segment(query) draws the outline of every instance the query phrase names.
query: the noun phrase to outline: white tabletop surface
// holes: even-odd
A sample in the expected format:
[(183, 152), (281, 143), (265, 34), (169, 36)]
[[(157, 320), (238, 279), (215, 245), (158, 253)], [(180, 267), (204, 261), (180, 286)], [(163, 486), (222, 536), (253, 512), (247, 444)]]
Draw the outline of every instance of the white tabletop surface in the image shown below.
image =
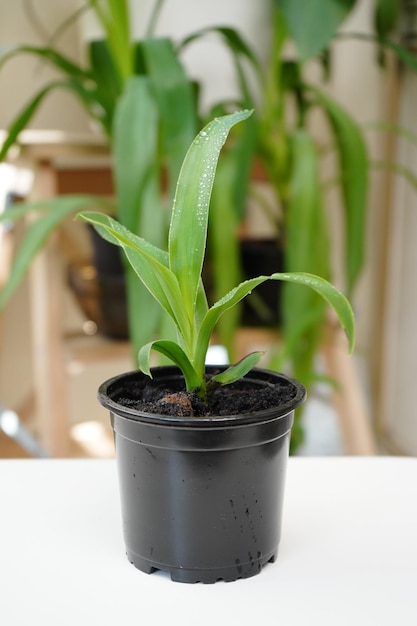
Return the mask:
[(219, 626), (256, 624), (342, 626), (404, 626), (417, 624), (417, 458), (346, 458), (291, 458), (288, 466), (282, 542), (276, 564), (267, 564), (260, 574), (249, 579), (211, 585), (174, 583), (162, 571), (147, 576), (129, 564), (124, 554), (115, 463), (111, 460), (0, 460), (0, 624), (7, 626), (37, 626), (153, 624)]

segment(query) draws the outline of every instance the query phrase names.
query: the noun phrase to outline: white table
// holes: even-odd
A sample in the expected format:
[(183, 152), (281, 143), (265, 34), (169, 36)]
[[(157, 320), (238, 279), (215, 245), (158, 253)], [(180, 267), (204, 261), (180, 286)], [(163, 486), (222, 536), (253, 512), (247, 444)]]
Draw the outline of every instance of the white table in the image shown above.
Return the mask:
[(417, 459), (385, 458), (345, 458), (291, 458), (288, 466), (282, 542), (277, 562), (266, 566), (259, 576), (230, 583), (219, 582), (213, 585), (174, 583), (162, 572), (147, 575), (135, 569), (125, 558), (121, 529), (115, 461), (99, 460), (0, 460), (0, 623), (6, 626), (44, 625), (63, 626), (145, 624), (194, 625), (252, 625), (258, 623), (309, 626), (316, 624), (334, 626), (414, 626), (417, 622)]

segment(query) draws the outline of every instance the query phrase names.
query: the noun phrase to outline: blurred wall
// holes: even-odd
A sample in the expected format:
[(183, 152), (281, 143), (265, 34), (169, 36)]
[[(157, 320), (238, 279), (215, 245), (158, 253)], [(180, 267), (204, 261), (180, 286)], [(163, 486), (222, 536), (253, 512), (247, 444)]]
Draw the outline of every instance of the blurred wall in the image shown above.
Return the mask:
[[(0, 2), (0, 46), (4, 48), (22, 44), (46, 46), (57, 29), (76, 9), (77, 0), (15, 0), (11, 2)], [(22, 55), (9, 61), (0, 71), (0, 128), (5, 128), (31, 96), (52, 79), (57, 78), (58, 74), (51, 68), (29, 55)], [(67, 131), (88, 131), (88, 120), (82, 108), (71, 94), (62, 90), (56, 90), (46, 96), (30, 126), (37, 129), (57, 129)], [(78, 27), (72, 26), (64, 32), (58, 40), (60, 49), (73, 60), (79, 61), (81, 50)]]

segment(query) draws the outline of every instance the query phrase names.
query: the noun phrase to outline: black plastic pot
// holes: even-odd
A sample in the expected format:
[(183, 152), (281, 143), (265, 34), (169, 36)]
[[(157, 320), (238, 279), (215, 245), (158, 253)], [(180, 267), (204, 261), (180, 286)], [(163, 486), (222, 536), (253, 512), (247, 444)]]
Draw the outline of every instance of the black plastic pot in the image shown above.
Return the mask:
[[(291, 388), (293, 397), (283, 405), (249, 414), (202, 418), (174, 417), (143, 413), (122, 405), (118, 401), (128, 388), (144, 376), (138, 371), (111, 378), (99, 388), (99, 401), (110, 410), (115, 439), (125, 544), (129, 561), (142, 571), (150, 573), (158, 569), (167, 570), (174, 581), (212, 583), (218, 580), (232, 581), (259, 573), (263, 565), (276, 559), (280, 537), (285, 475), (294, 410), (305, 400), (305, 389), (300, 383), (276, 373), (255, 369), (244, 378), (257, 388), (267, 385), (283, 385)], [(181, 376), (175, 367), (160, 367), (153, 371), (154, 379), (178, 387)]]

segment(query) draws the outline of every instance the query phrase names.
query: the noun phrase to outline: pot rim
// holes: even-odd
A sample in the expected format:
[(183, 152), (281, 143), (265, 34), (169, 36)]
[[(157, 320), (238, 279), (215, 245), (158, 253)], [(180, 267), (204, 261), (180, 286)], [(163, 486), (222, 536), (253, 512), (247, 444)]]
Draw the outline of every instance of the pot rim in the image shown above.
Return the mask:
[[(147, 376), (139, 370), (135, 370), (117, 375), (105, 381), (98, 387), (98, 401), (112, 413), (131, 421), (157, 424), (163, 426), (170, 426), (205, 429), (210, 428), (223, 428), (227, 426), (237, 426), (252, 423), (272, 420), (284, 417), (291, 413), (305, 401), (307, 395), (305, 387), (297, 380), (283, 374), (260, 368), (254, 368), (242, 379), (258, 383), (262, 382), (266, 385), (274, 385), (280, 380), (295, 386), (295, 394), (292, 399), (277, 406), (249, 413), (218, 416), (196, 417), (173, 416), (150, 413), (125, 406), (112, 399), (110, 395), (111, 387), (115, 386), (129, 378), (140, 376)], [(155, 377), (162, 378), (164, 374), (172, 379), (184, 378), (177, 366), (157, 366), (151, 370)], [(210, 366), (205, 369), (225, 369), (225, 366)]]

